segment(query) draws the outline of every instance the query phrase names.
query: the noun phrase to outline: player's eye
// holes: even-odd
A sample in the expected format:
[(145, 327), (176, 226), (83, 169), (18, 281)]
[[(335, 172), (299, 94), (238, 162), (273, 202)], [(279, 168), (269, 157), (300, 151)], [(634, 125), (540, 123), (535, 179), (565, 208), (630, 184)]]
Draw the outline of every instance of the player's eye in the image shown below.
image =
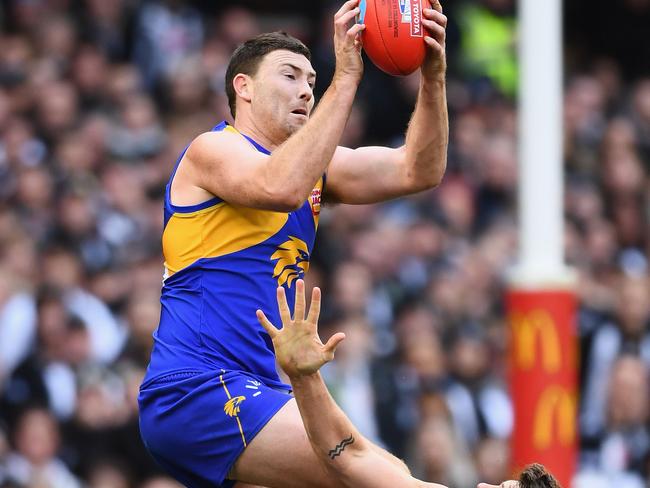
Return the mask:
[(295, 76), (293, 74), (287, 73), (286, 72), (285, 77), (286, 77), (292, 80), (295, 80)]

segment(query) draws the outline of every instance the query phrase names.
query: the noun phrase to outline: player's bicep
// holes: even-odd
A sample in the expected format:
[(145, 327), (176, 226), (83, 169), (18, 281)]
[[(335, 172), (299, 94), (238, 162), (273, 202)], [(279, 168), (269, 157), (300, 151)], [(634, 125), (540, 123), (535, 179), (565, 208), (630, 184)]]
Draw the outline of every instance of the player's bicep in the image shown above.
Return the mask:
[(282, 197), (268, 184), (269, 156), (258, 151), (237, 134), (232, 134), (226, 131), (217, 133), (205, 133), (196, 138), (189, 147), (185, 157), (188, 163), (192, 168), (193, 180), (197, 186), (230, 203), (249, 207), (273, 210), (283, 210)]
[(374, 203), (403, 195), (408, 187), (403, 163), (404, 155), (404, 148), (395, 149), (375, 146), (353, 149), (338, 147), (329, 166), (327, 174), (327, 186), (325, 196), (326, 201), (336, 203), (361, 204)]

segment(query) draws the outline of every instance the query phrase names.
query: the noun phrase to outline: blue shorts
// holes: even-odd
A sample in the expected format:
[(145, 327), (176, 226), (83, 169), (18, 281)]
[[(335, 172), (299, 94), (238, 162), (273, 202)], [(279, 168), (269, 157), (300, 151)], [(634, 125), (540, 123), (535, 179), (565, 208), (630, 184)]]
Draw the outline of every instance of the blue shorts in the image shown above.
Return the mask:
[(191, 488), (231, 487), (236, 483), (225, 478), (244, 449), (271, 418), (292, 398), (288, 392), (270, 388), (251, 375), (238, 371), (184, 372), (171, 374), (145, 382), (140, 389), (139, 399), (141, 436), (147, 448), (156, 461), (177, 480)]

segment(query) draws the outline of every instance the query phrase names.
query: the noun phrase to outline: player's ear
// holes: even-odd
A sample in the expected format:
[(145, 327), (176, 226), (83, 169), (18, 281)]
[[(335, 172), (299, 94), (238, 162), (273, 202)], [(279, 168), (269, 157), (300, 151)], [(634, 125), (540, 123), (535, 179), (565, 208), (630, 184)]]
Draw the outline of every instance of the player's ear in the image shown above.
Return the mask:
[(237, 95), (238, 96), (247, 102), (251, 102), (253, 91), (253, 85), (251, 77), (242, 73), (238, 73), (233, 79), (233, 87)]

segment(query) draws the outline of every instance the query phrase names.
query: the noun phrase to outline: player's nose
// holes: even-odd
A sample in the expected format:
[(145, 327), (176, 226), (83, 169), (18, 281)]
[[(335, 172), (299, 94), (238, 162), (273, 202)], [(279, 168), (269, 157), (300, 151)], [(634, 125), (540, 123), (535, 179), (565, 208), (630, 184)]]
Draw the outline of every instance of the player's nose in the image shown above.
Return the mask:
[(305, 101), (308, 102), (313, 98), (313, 90), (309, 83), (305, 82), (302, 86), (301, 88), (300, 95), (300, 99)]

